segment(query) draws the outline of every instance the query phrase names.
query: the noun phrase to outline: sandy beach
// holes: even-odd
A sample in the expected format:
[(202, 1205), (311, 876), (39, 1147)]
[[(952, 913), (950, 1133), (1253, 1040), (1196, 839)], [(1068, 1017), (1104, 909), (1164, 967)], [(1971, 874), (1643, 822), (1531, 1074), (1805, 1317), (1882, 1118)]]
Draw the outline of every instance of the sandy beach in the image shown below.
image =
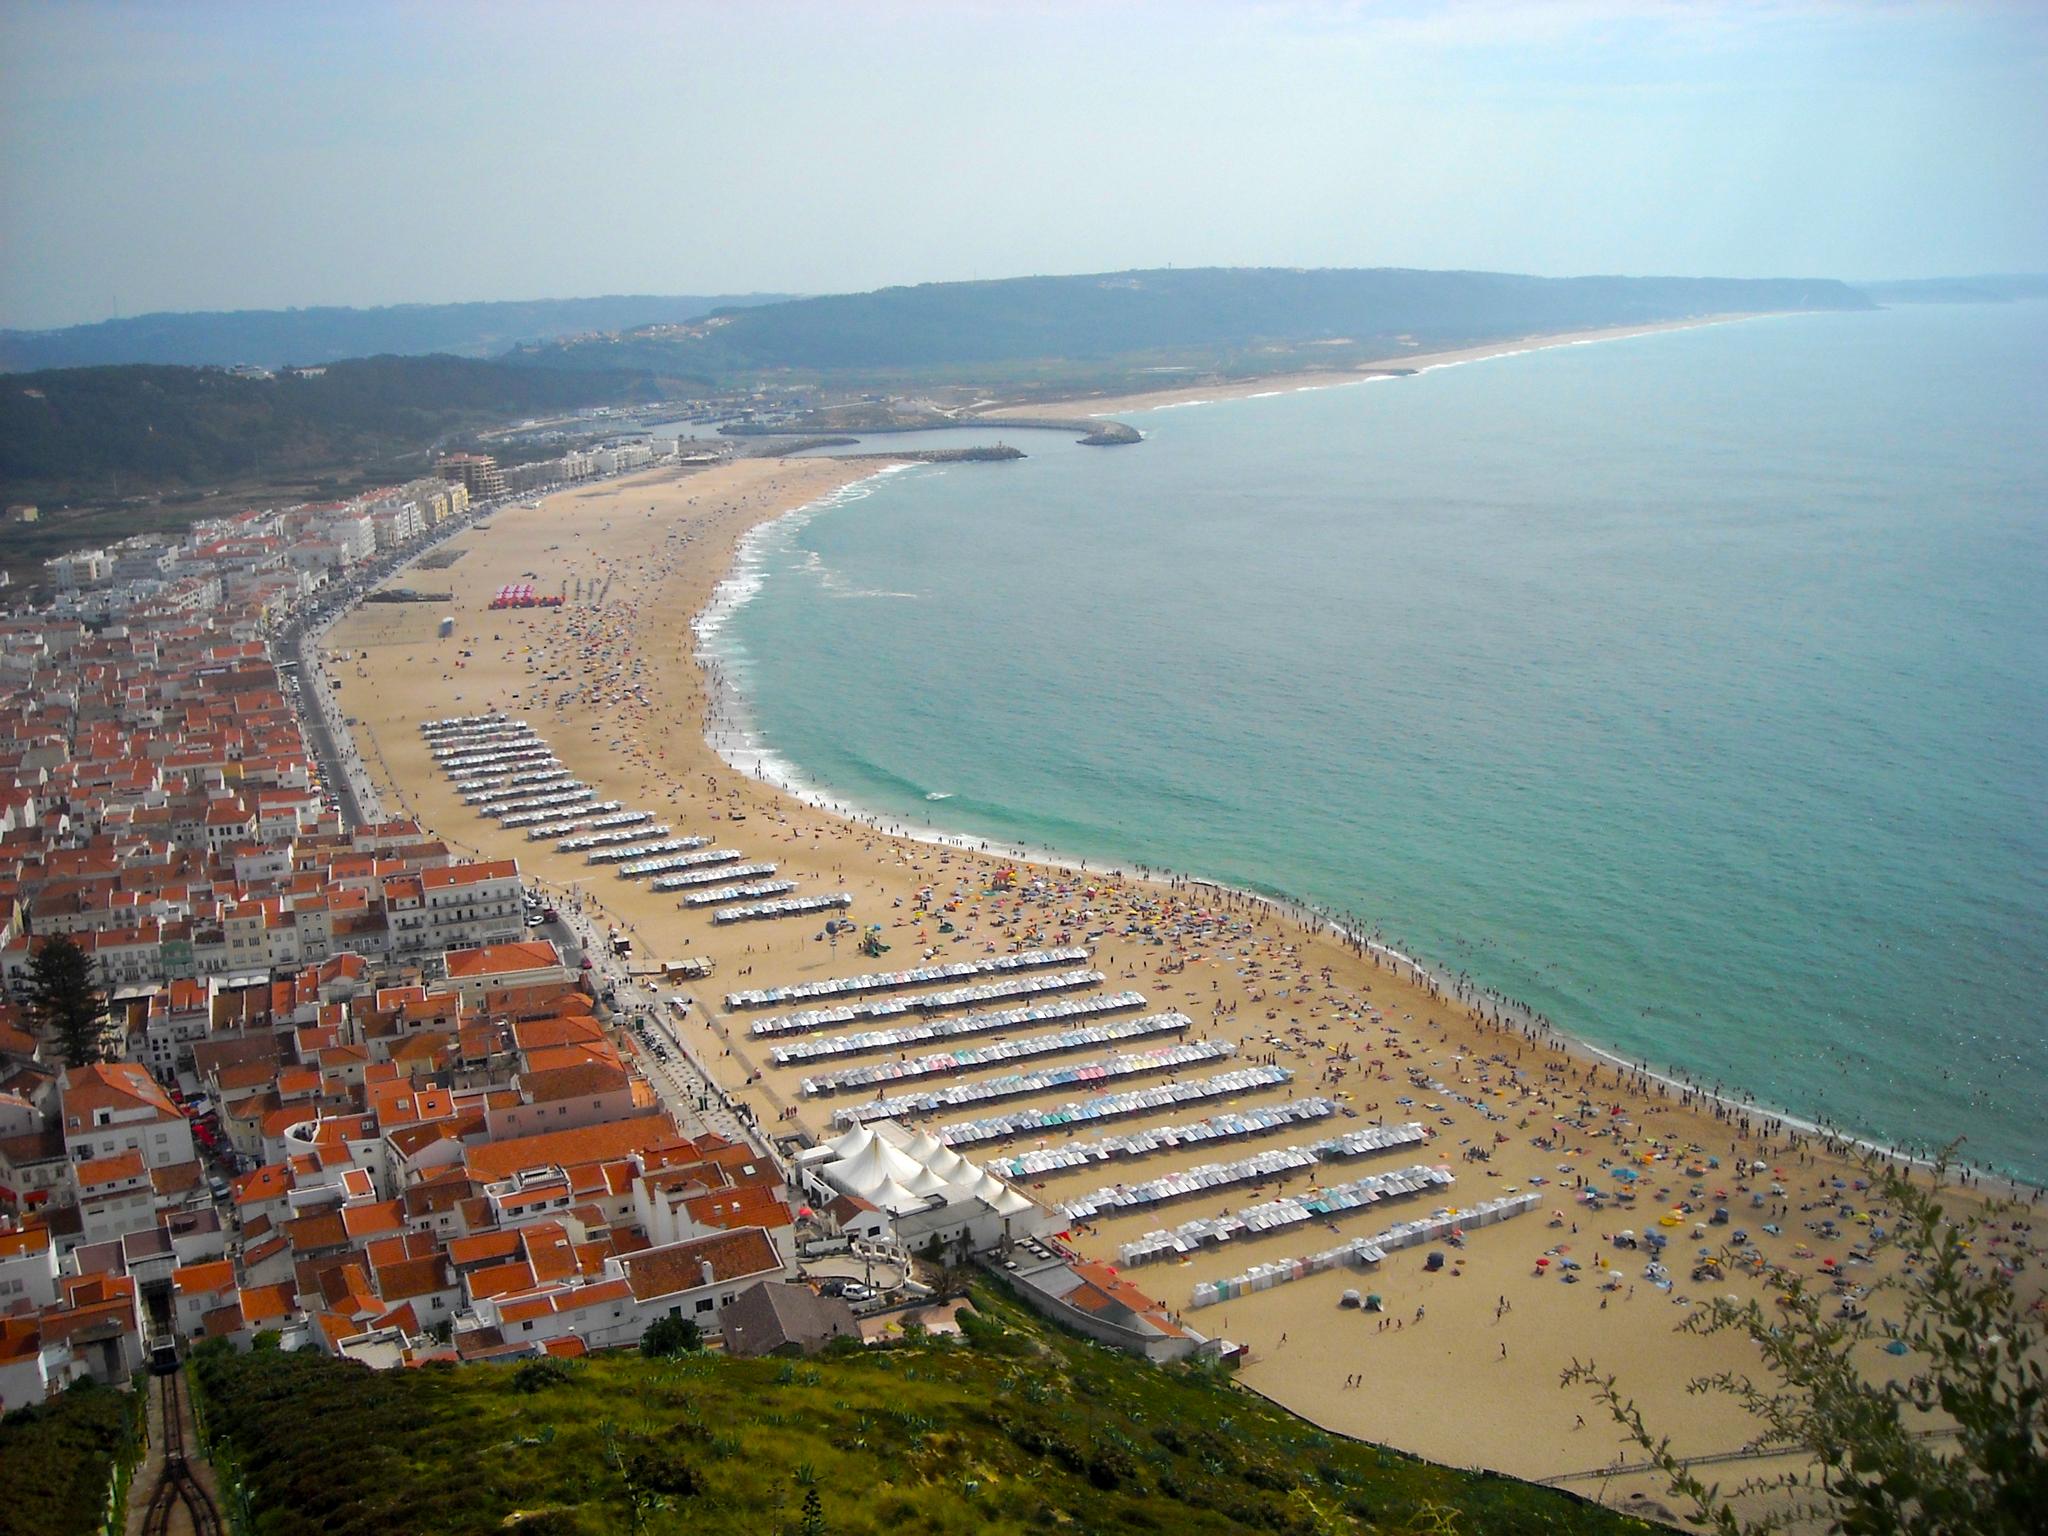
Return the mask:
[(1557, 347), (1595, 343), (1770, 317), (1769, 315), (1733, 313), (1677, 320), (1533, 335), (1450, 349), (1425, 350), (1421, 344), (1385, 357), (1340, 368), (1295, 371), (1208, 384), (1163, 384), (1158, 389), (1117, 395), (1079, 396), (1058, 401), (993, 407), (983, 413), (990, 419), (1055, 415), (1100, 416), (1356, 384), (1391, 373), (1414, 372)]
[[(1616, 1460), (1620, 1440), (1586, 1394), (1557, 1384), (1574, 1358), (1618, 1370), (1649, 1416), (1687, 1454), (1737, 1450), (1753, 1430), (1728, 1404), (1686, 1394), (1688, 1377), (1754, 1363), (1743, 1343), (1675, 1334), (1690, 1309), (1720, 1294), (1772, 1300), (1765, 1282), (1744, 1272), (1693, 1282), (1694, 1253), (1743, 1230), (1760, 1257), (1817, 1276), (1832, 1257), (1865, 1283), (1883, 1270), (1850, 1259), (1868, 1216), (1853, 1164), (1743, 1119), (1480, 1018), (1336, 937), (1215, 889), (1011, 861), (895, 836), (800, 801), (727, 766), (705, 740), (708, 693), (690, 624), (726, 573), (745, 530), (876, 472), (826, 460), (745, 460), (696, 472), (664, 470), (503, 510), (456, 542), (465, 552), (429, 584), (453, 592), (450, 605), (366, 605), (328, 636), (344, 711), (387, 798), (460, 850), (520, 860), (522, 871), (630, 930), (645, 956), (708, 955), (718, 966), (685, 1030), (694, 1049), (756, 1108), (765, 1129), (820, 1134), (860, 1092), (805, 1098), (802, 1068), (774, 1066), (746, 1026), (770, 1010), (723, 1016), (725, 992), (1066, 942), (1092, 945), (1103, 988), (1142, 991), (1145, 1014), (1176, 1008), (1193, 1019), (1186, 1038), (1231, 1042), (1235, 1055), (1116, 1086), (1143, 1086), (1270, 1062), (1293, 1072), (1287, 1084), (1056, 1134), (1082, 1140), (1327, 1095), (1337, 1112), (1312, 1124), (1025, 1180), (1048, 1202), (1380, 1123), (1422, 1123), (1428, 1147), (1375, 1155), (1101, 1220), (1073, 1234), (1082, 1251), (1115, 1262), (1119, 1246), (1148, 1231), (1417, 1162), (1448, 1165), (1458, 1181), (1446, 1199), (1424, 1195), (1128, 1272), (1169, 1307), (1187, 1309), (1194, 1285), (1332, 1246), (1443, 1204), (1466, 1205), (1510, 1191), (1543, 1190), (1538, 1211), (1473, 1233), (1438, 1272), (1425, 1271), (1426, 1248), (1396, 1253), (1372, 1273), (1338, 1270), (1183, 1315), (1191, 1326), (1250, 1345), (1243, 1383), (1327, 1426), (1439, 1459), (1539, 1478), (1600, 1468)], [(878, 960), (821, 939), (818, 917), (714, 926), (708, 914), (477, 816), (433, 767), (417, 722), (495, 708), (527, 718), (583, 781), (674, 826), (777, 868), (802, 894), (847, 893), (857, 925), (880, 924), (890, 951)], [(516, 580), (572, 594), (564, 608), (486, 612), (491, 593)], [(1668, 1237), (1669, 1290), (1644, 1277), (1646, 1253), (1612, 1244), (1622, 1228)], [(1068, 1089), (932, 1116), (931, 1125), (1075, 1098)], [(1637, 1173), (1633, 1204), (1589, 1208), (1578, 1184), (1620, 1191), (1609, 1164)], [(1561, 337), (1398, 362), (1418, 366), (1582, 339)], [(1311, 376), (1187, 394), (1190, 399), (1339, 381)], [(1571, 1482), (1586, 1494), (1656, 1491), (1645, 1478)], [(1073, 405), (1104, 412), (1172, 402), (1171, 393)], [(1352, 1287), (1385, 1297), (1380, 1316), (1338, 1307)], [(978, 1145), (978, 1161), (1031, 1150), (1041, 1136)], [(842, 1057), (810, 1071), (892, 1060), (915, 1049)], [(973, 1082), (1014, 1068), (957, 1072), (942, 1082)], [(2030, 1261), (2021, 1283), (2040, 1291), (2040, 1264)], [(1044, 1060), (1095, 1059), (1102, 1046)]]

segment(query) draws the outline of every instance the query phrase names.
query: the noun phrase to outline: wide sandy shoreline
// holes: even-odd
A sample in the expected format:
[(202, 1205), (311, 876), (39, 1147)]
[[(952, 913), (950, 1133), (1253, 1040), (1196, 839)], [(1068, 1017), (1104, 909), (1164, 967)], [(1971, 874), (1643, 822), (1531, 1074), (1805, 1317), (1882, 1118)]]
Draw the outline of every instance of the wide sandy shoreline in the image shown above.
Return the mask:
[(1115, 395), (1085, 395), (1029, 404), (1005, 404), (985, 410), (989, 419), (1062, 413), (1092, 416), (1107, 416), (1309, 390), (1359, 385), (1378, 379), (1567, 346), (1594, 344), (1780, 316), (1788, 312), (1735, 312), (1675, 320), (1551, 333), (1537, 333), (1458, 348), (1404, 352), (1338, 369), (1294, 371), (1207, 384), (1163, 385), (1160, 389)]
[[(1856, 1170), (1822, 1150), (1805, 1163), (1780, 1140), (1752, 1134), (1514, 1029), (1498, 1029), (1269, 906), (1093, 872), (1058, 909), (1091, 908), (1104, 929), (1096, 961), (1111, 980), (1197, 1017), (1199, 1033), (1240, 1043), (1238, 1063), (1268, 1055), (1296, 1071), (1292, 1088), (1109, 1125), (1116, 1132), (1320, 1092), (1349, 1094), (1361, 1120), (1422, 1118), (1437, 1135), (1429, 1155), (1458, 1173), (1457, 1204), (1546, 1179), (1567, 1219), (1554, 1229), (1541, 1214), (1474, 1234), (1458, 1268), (1428, 1275), (1420, 1253), (1397, 1255), (1370, 1278), (1335, 1272), (1189, 1315), (1192, 1325), (1251, 1345), (1245, 1384), (1326, 1425), (1443, 1460), (1541, 1476), (1606, 1465), (1617, 1439), (1582, 1396), (1558, 1391), (1558, 1373), (1575, 1357), (1614, 1367), (1684, 1450), (1727, 1451), (1751, 1434), (1740, 1415), (1684, 1393), (1687, 1376), (1751, 1363), (1741, 1344), (1673, 1335), (1682, 1297), (1764, 1293), (1748, 1276), (1692, 1286), (1678, 1261), (1670, 1296), (1640, 1281), (1641, 1254), (1626, 1255), (1627, 1289), (1610, 1293), (1536, 1278), (1532, 1258), (1562, 1243), (1591, 1273), (1612, 1229), (1649, 1227), (1667, 1203), (1648, 1195), (1632, 1213), (1591, 1214), (1568, 1202), (1568, 1180), (1648, 1141), (1610, 1134), (1614, 1123), (1663, 1140), (1672, 1156), (1644, 1166), (1647, 1188), (1728, 1187), (1738, 1224), (1760, 1219), (1733, 1190), (1735, 1157), (1784, 1168), (1784, 1237), (1755, 1239), (1771, 1259), (1794, 1263), (1803, 1201)], [(879, 968), (800, 921), (718, 928), (648, 891), (477, 818), (431, 769), (417, 721), (497, 705), (523, 714), (549, 737), (568, 766), (603, 792), (780, 866), (806, 890), (845, 889), (857, 922), (884, 924), (892, 967), (945, 940), (912, 910), (918, 889), (962, 890), (950, 956), (1013, 941), (983, 891), (998, 860), (880, 832), (733, 771), (705, 740), (710, 697), (690, 623), (727, 573), (746, 530), (874, 473), (872, 465), (749, 460), (690, 475), (665, 470), (500, 511), (435, 584), (455, 590), (451, 607), (371, 606), (349, 617), (328, 641), (360, 656), (333, 669), (373, 771), (427, 825), (461, 848), (506, 857), (638, 934), (645, 954), (709, 953), (720, 969), (699, 997), (713, 1015), (725, 989)], [(771, 1067), (743, 1029), (715, 1018), (690, 1025), (692, 1047), (776, 1129), (790, 1116), (816, 1133), (843, 1099), (804, 1100), (796, 1071)], [(1192, 1284), (1338, 1242), (1321, 1228), (1228, 1245), (1184, 1264), (1146, 1266), (1132, 1278), (1172, 1306), (1185, 1307)], [(1136, 946), (1118, 931), (1142, 908), (1176, 900), (1226, 911), (1246, 937), (1173, 950)], [(1330, 1132), (1322, 1127), (1046, 1177), (1047, 1200)], [(1214, 1199), (1101, 1222), (1077, 1241), (1103, 1257), (1142, 1232), (1217, 1211)], [(585, 588), (569, 609), (488, 614), (488, 594), (528, 574)], [(1335, 1303), (1346, 1286), (1381, 1290), (1406, 1326), (1389, 1333)], [(1344, 1219), (1340, 1237), (1358, 1236), (1414, 1212), (1406, 1207)], [(1306, 1182), (1229, 1192), (1234, 1208)], [(1693, 1180), (1686, 1145), (1724, 1165)], [(432, 626), (444, 612), (457, 616), (456, 637), (437, 641)], [(1027, 870), (1058, 884), (1074, 877), (1041, 861)], [(1672, 1236), (1690, 1261), (1689, 1221)], [(1442, 1087), (1411, 1090), (1411, 1068)], [(1575, 1115), (1582, 1093), (1604, 1113)], [(1374, 1159), (1360, 1173), (1413, 1160)]]

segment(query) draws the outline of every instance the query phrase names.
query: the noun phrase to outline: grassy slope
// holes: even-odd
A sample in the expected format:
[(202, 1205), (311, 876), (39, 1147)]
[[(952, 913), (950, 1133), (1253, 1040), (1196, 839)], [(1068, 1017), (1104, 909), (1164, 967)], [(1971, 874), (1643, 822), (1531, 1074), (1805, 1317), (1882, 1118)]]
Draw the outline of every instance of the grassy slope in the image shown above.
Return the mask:
[(12, 1412), (0, 1419), (0, 1479), (4, 1479), (5, 1496), (0, 1501), (0, 1532), (25, 1536), (86, 1536), (100, 1529), (109, 1479), (118, 1458), (136, 1452), (142, 1407), (141, 1396), (84, 1383), (63, 1392), (45, 1404)]
[(1205, 1373), (1156, 1369), (1043, 1327), (1009, 1302), (981, 1298), (992, 1319), (971, 1347), (925, 1344), (796, 1362), (699, 1355), (661, 1363), (614, 1355), (567, 1368), (565, 1381), (523, 1392), (519, 1366), (375, 1373), (322, 1358), (271, 1353), (200, 1360), (210, 1431), (228, 1440), (227, 1464), (247, 1482), (256, 1536), (523, 1531), (573, 1533), (632, 1530), (635, 1485), (644, 1532), (798, 1532), (806, 1494), (815, 1488), (832, 1536), (914, 1532), (1358, 1531), (1621, 1532), (1647, 1528), (1567, 1496), (1507, 1479), (1456, 1472), (1330, 1436)]

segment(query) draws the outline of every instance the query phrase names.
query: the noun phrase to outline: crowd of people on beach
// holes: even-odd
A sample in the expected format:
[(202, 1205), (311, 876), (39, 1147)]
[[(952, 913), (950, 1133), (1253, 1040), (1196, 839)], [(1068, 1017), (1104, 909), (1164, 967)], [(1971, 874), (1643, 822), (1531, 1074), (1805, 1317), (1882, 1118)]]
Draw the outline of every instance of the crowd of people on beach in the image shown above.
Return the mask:
[[(1527, 1371), (1525, 1334), (1508, 1351), (1516, 1301), (1538, 1292), (1591, 1315), (1642, 1313), (1658, 1294), (1688, 1310), (1740, 1283), (1765, 1296), (1776, 1273), (1861, 1277), (1874, 1272), (1850, 1251), (1887, 1216), (1843, 1174), (1849, 1139), (1789, 1120), (1719, 1088), (1581, 1050), (1538, 1012), (1425, 963), (1357, 917), (1297, 907), (1181, 874), (1032, 863), (972, 839), (906, 839), (883, 817), (831, 817), (766, 793), (745, 771), (676, 749), (679, 733), (699, 733), (727, 690), (715, 663), (696, 665), (696, 643), (667, 588), (716, 544), (706, 519), (747, 520), (759, 511), (737, 496), (665, 520), (642, 555), (606, 553), (616, 523), (654, 515), (617, 499), (588, 523), (564, 520), (553, 557), (586, 597), (563, 609), (506, 615), (491, 641), (518, 681), (468, 703), (594, 724), (623, 792), (692, 804), (736, 842), (779, 842), (818, 877), (845, 887), (902, 960), (1083, 943), (1104, 975), (1236, 1042), (1239, 1061), (1288, 1068), (1294, 1080), (1262, 1091), (1271, 1101), (1317, 1093), (1361, 1121), (1424, 1124), (1432, 1160), (1459, 1168), (1458, 1205), (1508, 1187), (1554, 1191), (1556, 1215), (1532, 1245), (1519, 1222), (1473, 1239), (1535, 1253), (1501, 1280), (1491, 1338), (1471, 1331), (1488, 1313), (1463, 1249), (1428, 1277), (1409, 1255), (1392, 1262), (1380, 1283), (1402, 1301), (1368, 1329), (1318, 1333), (1314, 1356), (1289, 1365), (1340, 1391), (1369, 1379), (1352, 1347), (1402, 1351), (1424, 1323), (1423, 1285), (1478, 1290), (1422, 1332)], [(753, 1058), (744, 1032), (711, 1017), (707, 1064), (778, 1133), (818, 1139), (828, 1128), (795, 1091), (796, 1076)], [(734, 943), (731, 973), (778, 982), (861, 965), (851, 947), (823, 944), (815, 924), (793, 924)], [(2029, 1222), (2006, 1217), (1979, 1262), (2037, 1274), (2043, 1252)], [(1289, 1332), (1258, 1320), (1300, 1316), (1250, 1297), (1228, 1304), (1258, 1354), (1280, 1354)], [(1140, 1217), (1107, 1215), (1075, 1234), (1085, 1252), (1111, 1256)], [(1700, 1246), (1756, 1252), (1754, 1267), (1695, 1282), (1692, 1257)], [(1252, 1201), (1316, 1180), (1311, 1168), (1249, 1186)], [(1658, 1263), (1643, 1240), (1654, 1229), (1688, 1257)], [(1048, 1174), (1041, 1198), (1057, 1200), (1061, 1174)], [(1282, 1236), (1261, 1240), (1272, 1254), (1295, 1241)]]

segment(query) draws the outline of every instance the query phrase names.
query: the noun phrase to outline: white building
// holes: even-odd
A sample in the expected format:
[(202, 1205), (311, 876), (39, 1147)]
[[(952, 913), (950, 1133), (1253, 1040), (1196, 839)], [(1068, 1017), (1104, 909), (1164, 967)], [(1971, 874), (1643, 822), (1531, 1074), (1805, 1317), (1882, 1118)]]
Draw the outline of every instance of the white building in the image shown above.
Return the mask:
[(125, 1152), (141, 1152), (148, 1168), (156, 1169), (194, 1161), (193, 1140), (189, 1123), (145, 1068), (135, 1063), (92, 1064), (67, 1070), (61, 1084), (62, 1127), (67, 1156), (74, 1162), (113, 1157)]

